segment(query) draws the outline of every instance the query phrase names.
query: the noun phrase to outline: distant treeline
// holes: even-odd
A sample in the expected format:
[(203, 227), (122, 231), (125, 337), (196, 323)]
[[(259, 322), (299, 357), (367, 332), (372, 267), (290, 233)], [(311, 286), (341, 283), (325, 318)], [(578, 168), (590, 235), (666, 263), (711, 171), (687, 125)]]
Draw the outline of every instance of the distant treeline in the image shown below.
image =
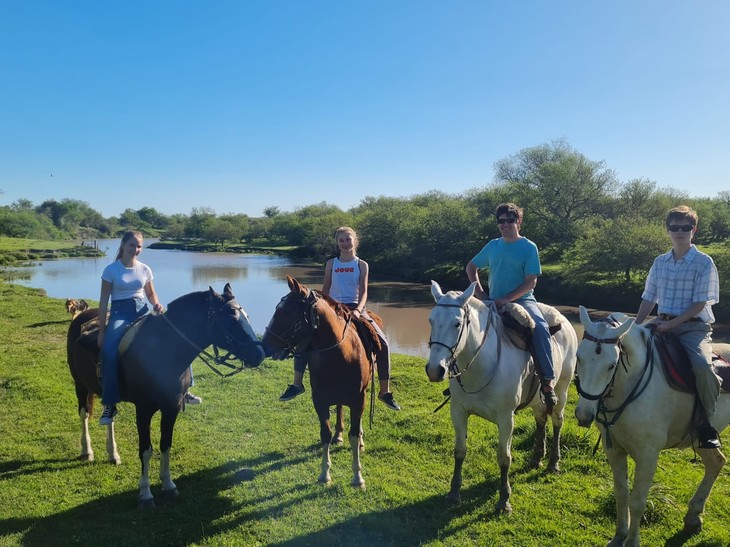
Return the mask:
[(643, 282), (654, 257), (671, 247), (662, 223), (669, 208), (685, 203), (696, 210), (701, 218), (695, 242), (713, 257), (721, 274), (722, 303), (714, 309), (722, 316), (730, 317), (727, 280), (730, 272), (730, 191), (721, 192), (715, 197), (693, 198), (673, 188), (659, 188), (655, 182), (642, 178), (621, 182), (603, 161), (591, 161), (562, 140), (526, 149), (495, 163), (495, 183), (457, 195), (435, 191), (408, 197), (366, 197), (360, 204), (346, 211), (322, 201), (287, 213), (272, 204), (261, 218), (238, 214), (219, 215), (207, 208), (193, 208), (189, 214), (164, 215), (152, 207), (125, 211), (117, 217), (105, 218), (85, 202), (76, 200), (48, 200), (37, 206), (25, 199), (0, 208), (0, 236), (47, 239), (91, 239), (116, 237), (125, 229), (138, 229), (148, 237), (211, 243), (223, 247), (264, 242), (295, 247), (297, 255), (323, 262), (335, 252), (334, 231), (339, 225), (353, 225), (361, 238), (359, 254), (368, 260), (374, 273), (412, 281), (436, 279), (449, 288), (465, 289), (464, 265), (491, 238), (499, 236), (493, 213), (499, 202), (514, 202), (526, 209), (522, 233), (538, 245), (546, 272), (538, 285), (538, 297), (548, 301), (617, 309), (622, 305), (637, 308)]

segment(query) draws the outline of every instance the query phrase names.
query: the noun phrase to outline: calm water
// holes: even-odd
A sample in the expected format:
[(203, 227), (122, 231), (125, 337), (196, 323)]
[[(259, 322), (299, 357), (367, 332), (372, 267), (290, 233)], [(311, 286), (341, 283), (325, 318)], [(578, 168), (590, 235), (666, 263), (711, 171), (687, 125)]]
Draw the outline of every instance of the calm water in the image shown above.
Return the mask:
[[(305, 284), (320, 289), (323, 279), (323, 267), (298, 265), (281, 256), (228, 253), (199, 253), (171, 250), (159, 250), (144, 248), (139, 259), (153, 268), (155, 288), (163, 305), (186, 293), (207, 289), (210, 285), (220, 293), (226, 282), (230, 282), (237, 299), (249, 315), (256, 332), (263, 333), (277, 303), (289, 291), (285, 275), (292, 275)], [(383, 317), (387, 336), (393, 352), (426, 357), (429, 330), (427, 318), (433, 303), (429, 286), (395, 282), (385, 282), (370, 279), (368, 307)], [(100, 277), (103, 270), (114, 259), (120, 240), (104, 240), (97, 243), (108, 256), (96, 259), (82, 258), (42, 261), (35, 266), (24, 268), (11, 268), (26, 278), (13, 281), (21, 285), (45, 289), (49, 297), (95, 300), (99, 299)], [(155, 240), (146, 240), (146, 245)]]
[[(292, 275), (305, 284), (320, 289), (323, 279), (323, 267), (297, 265), (281, 256), (228, 253), (202, 253), (144, 248), (139, 258), (153, 269), (155, 288), (163, 305), (187, 293), (206, 289), (211, 286), (220, 293), (226, 282), (230, 282), (238, 301), (248, 313), (256, 332), (263, 333), (277, 303), (289, 291), (285, 275)], [(392, 352), (427, 357), (429, 332), (428, 316), (433, 305), (430, 286), (410, 283), (383, 281), (370, 279), (368, 307), (383, 317)], [(108, 256), (96, 259), (74, 258), (39, 262), (37, 266), (25, 268), (10, 268), (27, 277), (14, 282), (27, 286), (46, 289), (48, 296), (58, 298), (80, 298), (98, 300), (101, 274), (105, 266), (114, 259), (120, 240), (102, 240), (98, 245)], [(730, 342), (730, 330), (718, 324), (713, 339), (718, 342)], [(572, 323), (579, 337), (583, 330), (576, 313), (560, 308)], [(155, 240), (146, 240), (147, 245)]]

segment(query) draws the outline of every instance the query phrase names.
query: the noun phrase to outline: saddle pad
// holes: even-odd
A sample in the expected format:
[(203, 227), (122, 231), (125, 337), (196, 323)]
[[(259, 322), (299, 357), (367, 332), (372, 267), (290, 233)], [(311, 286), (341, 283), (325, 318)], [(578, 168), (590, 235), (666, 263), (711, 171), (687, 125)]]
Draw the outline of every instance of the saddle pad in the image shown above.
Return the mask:
[[(687, 355), (684, 349), (673, 335), (665, 333), (653, 337), (655, 345), (659, 355), (665, 377), (672, 388), (677, 390), (691, 393), (696, 391), (696, 381)], [(713, 353), (713, 371), (721, 380), (721, 391), (730, 392), (730, 364), (718, 354)]]
[[(527, 349), (529, 344), (534, 326), (534, 322), (524, 308), (518, 304), (514, 303), (509, 303), (504, 308), (504, 313), (500, 315), (503, 324), (506, 328), (505, 332), (510, 341), (516, 346), (522, 349)], [(562, 324), (560, 321), (561, 315), (559, 311), (553, 307), (539, 302), (537, 304), (544, 317), (548, 323), (550, 335), (554, 336), (557, 332), (561, 330)]]
[(120, 342), (118, 351), (118, 355), (124, 354), (130, 346), (139, 331), (141, 327), (149, 317), (148, 313), (128, 327), (128, 329), (123, 336)]

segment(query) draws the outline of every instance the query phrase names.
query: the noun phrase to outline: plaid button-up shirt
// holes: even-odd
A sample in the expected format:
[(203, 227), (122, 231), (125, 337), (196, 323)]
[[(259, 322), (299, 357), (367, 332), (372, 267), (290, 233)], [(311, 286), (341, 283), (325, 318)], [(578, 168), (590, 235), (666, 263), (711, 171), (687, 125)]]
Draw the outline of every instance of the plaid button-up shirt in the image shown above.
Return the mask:
[(719, 279), (717, 270), (711, 257), (700, 251), (693, 244), (688, 252), (681, 258), (675, 261), (671, 250), (655, 259), (647, 278), (642, 298), (658, 304), (658, 314), (679, 315), (683, 313), (693, 304), (699, 302), (707, 302), (704, 308), (697, 316), (705, 322), (712, 324), (715, 320), (711, 306), (719, 301)]

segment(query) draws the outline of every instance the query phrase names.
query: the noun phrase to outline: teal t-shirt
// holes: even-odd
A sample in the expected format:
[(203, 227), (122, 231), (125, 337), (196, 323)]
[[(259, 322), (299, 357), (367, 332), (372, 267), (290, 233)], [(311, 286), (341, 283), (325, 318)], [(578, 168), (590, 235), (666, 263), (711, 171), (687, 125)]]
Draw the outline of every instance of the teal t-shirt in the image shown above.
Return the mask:
[[(515, 242), (507, 242), (502, 238), (490, 240), (472, 260), (477, 267), (489, 269), (488, 285), (490, 298), (495, 299), (503, 297), (525, 281), (526, 275), (541, 275), (541, 269), (537, 245), (526, 238), (522, 237)], [(533, 291), (531, 290), (520, 298), (520, 300), (529, 299), (534, 300)]]

